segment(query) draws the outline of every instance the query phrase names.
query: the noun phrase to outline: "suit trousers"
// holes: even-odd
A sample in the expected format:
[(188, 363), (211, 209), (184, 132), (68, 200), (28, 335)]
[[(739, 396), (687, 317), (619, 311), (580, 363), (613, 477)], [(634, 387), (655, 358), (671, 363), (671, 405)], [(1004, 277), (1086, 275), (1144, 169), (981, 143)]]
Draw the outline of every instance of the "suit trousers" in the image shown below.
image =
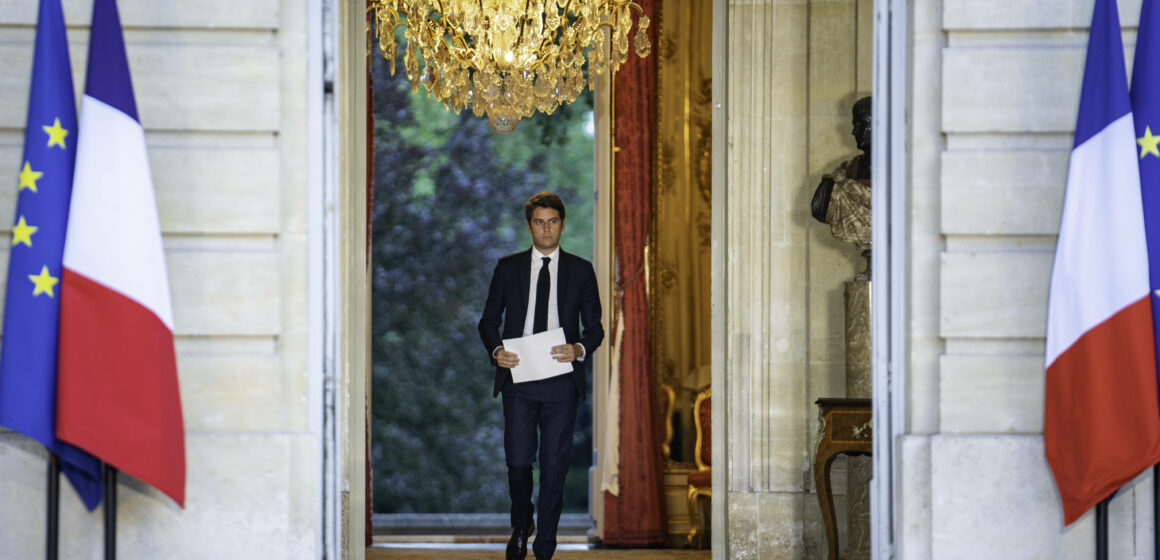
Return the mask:
[(532, 503), (533, 483), (532, 466), (539, 443), (540, 487), (537, 503), (538, 513), (533, 550), (537, 555), (549, 557), (555, 552), (558, 523), (562, 512), (563, 492), (570, 461), (579, 397), (571, 376), (567, 374), (543, 380), (516, 384), (509, 381), (501, 392), (505, 422), (504, 445), (511, 501), (511, 524), (513, 528), (528, 528), (534, 509)]

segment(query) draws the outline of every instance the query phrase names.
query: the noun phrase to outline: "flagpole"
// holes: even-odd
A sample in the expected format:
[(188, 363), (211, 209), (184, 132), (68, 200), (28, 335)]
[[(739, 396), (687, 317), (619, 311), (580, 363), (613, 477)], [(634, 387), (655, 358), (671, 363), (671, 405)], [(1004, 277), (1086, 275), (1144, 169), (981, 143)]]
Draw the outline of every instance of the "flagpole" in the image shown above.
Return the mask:
[(57, 455), (50, 451), (48, 455), (47, 482), (47, 491), (46, 495), (47, 505), (46, 532), (46, 560), (56, 560), (58, 555), (59, 507), (59, 485), (60, 465)]
[(1108, 506), (1111, 496), (1100, 501), (1096, 507), (1096, 560), (1107, 560), (1108, 556)]
[(105, 560), (116, 560), (116, 515), (117, 497), (116, 493), (117, 485), (117, 470), (108, 463), (104, 463), (104, 491), (105, 495), (104, 502), (105, 506), (104, 529), (104, 552)]
[(1154, 528), (1153, 532), (1154, 538), (1154, 559), (1160, 558), (1160, 523), (1157, 522), (1160, 520), (1160, 464), (1153, 465), (1153, 522)]

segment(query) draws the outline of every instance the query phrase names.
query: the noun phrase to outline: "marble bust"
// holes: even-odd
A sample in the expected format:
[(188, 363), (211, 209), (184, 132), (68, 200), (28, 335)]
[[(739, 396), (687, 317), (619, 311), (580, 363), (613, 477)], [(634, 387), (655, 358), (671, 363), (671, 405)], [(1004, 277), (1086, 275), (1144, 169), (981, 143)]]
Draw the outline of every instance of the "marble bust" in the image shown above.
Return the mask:
[(853, 127), (852, 132), (857, 147), (862, 153), (839, 165), (832, 173), (824, 175), (813, 196), (811, 203), (811, 214), (816, 220), (830, 225), (832, 234), (841, 241), (854, 244), (865, 250), (870, 248), (871, 236), (871, 97), (862, 97), (852, 107)]

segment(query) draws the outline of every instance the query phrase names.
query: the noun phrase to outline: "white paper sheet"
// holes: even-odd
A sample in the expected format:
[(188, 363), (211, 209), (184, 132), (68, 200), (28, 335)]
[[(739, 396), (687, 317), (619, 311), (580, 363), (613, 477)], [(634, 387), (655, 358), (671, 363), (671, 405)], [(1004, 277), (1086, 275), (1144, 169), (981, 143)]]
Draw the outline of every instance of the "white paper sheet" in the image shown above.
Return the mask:
[(532, 335), (513, 339), (504, 339), (503, 344), (505, 351), (514, 352), (519, 356), (519, 364), (511, 370), (513, 382), (520, 383), (545, 379), (574, 371), (571, 362), (558, 362), (551, 355), (552, 346), (567, 344), (562, 327)]

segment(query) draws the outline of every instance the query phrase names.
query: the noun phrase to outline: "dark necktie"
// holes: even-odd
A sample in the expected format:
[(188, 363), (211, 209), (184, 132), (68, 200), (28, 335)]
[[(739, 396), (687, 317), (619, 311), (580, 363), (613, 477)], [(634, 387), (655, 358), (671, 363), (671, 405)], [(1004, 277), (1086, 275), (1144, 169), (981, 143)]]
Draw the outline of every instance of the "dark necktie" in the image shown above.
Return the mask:
[(543, 332), (547, 330), (548, 320), (548, 312), (550, 285), (550, 275), (549, 266), (550, 258), (545, 257), (541, 258), (543, 263), (538, 276), (534, 319), (533, 328), (533, 334)]

